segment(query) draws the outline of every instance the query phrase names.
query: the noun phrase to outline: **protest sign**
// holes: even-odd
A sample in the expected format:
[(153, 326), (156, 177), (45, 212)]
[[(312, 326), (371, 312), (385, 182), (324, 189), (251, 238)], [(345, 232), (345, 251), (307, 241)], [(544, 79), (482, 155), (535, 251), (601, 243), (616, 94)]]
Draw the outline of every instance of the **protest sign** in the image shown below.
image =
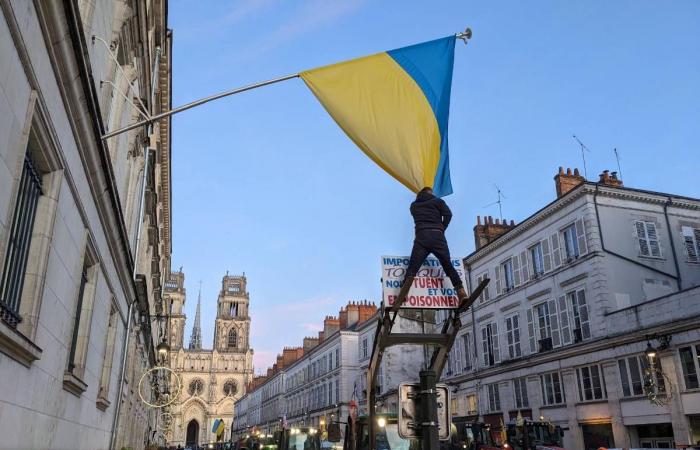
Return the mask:
[[(401, 308), (428, 309), (450, 309), (458, 307), (459, 303), (456, 291), (437, 259), (429, 256), (423, 263), (414, 279), (413, 284)], [(389, 308), (397, 299), (402, 286), (409, 261), (409, 257), (403, 256), (382, 256), (382, 287), (384, 304)], [(463, 266), (461, 258), (453, 258), (452, 263), (463, 281), (465, 279)]]

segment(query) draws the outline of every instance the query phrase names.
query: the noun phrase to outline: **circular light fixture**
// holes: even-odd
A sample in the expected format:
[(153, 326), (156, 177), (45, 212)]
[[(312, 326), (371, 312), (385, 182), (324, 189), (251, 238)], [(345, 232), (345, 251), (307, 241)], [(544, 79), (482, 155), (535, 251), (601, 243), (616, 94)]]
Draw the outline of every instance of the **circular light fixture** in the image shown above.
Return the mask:
[(377, 420), (377, 424), (380, 428), (384, 428), (386, 425), (386, 418), (383, 417), (379, 417)]
[(157, 345), (156, 350), (159, 361), (165, 361), (170, 351), (170, 347), (167, 343), (165, 339), (164, 339)]
[(657, 349), (652, 346), (651, 342), (647, 342), (647, 347), (645, 353), (647, 357), (650, 361), (657, 356)]

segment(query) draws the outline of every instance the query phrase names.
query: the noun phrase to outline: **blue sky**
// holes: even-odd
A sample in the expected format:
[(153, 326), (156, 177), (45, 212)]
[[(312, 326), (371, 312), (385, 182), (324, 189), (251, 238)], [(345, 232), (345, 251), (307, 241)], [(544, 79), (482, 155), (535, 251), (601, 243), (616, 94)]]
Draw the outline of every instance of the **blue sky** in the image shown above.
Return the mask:
[[(700, 149), (700, 1), (479, 1), (292, 1), (270, 0), (207, 1), (170, 0), (169, 21), (174, 31), (173, 76), (175, 105), (235, 87), (355, 57), (429, 40), (471, 27), (475, 35), (467, 46), (457, 43), (449, 131), (454, 194), (445, 198), (455, 215), (447, 234), (453, 256), (463, 256), (474, 250), (472, 228), (478, 215), (498, 215), (497, 206), (483, 207), (496, 200), (495, 183), (505, 194), (503, 216), (518, 222), (555, 198), (553, 178), (559, 166), (582, 168), (580, 149), (572, 137), (575, 132), (592, 151), (586, 155), (589, 180), (605, 169), (616, 170), (613, 147), (620, 151), (623, 180), (626, 186), (700, 197)], [(217, 295), (224, 273), (246, 273), (249, 285), (256, 372), (266, 368), (283, 346), (300, 344), (303, 337), (317, 333), (325, 315), (334, 314), (349, 300), (381, 299), (379, 256), (410, 253), (413, 225), (407, 209), (414, 195), (374, 165), (338, 128), (299, 79), (227, 98), (177, 115), (173, 120), (173, 270), (183, 265), (188, 289), (186, 341), (191, 330), (199, 279), (202, 283), (203, 345), (211, 347)]]

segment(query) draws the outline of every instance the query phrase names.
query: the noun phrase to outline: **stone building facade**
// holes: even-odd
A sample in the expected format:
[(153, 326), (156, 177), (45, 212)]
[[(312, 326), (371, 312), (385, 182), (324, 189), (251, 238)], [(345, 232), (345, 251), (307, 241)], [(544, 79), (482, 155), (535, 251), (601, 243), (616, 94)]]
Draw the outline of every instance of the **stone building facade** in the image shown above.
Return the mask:
[(252, 362), (253, 354), (249, 339), (250, 335), (249, 297), (246, 276), (224, 275), (217, 303), (213, 349), (201, 348), (201, 325), (198, 320), (201, 306), (201, 295), (198, 299), (197, 314), (193, 328), (192, 337), (199, 335), (199, 339), (191, 339), (189, 347), (184, 346), (184, 330), (186, 318), (183, 312), (186, 296), (183, 272), (173, 272), (165, 286), (166, 301), (171, 307), (169, 331), (171, 348), (170, 365), (182, 382), (183, 390), (178, 401), (172, 409), (174, 420), (172, 429), (167, 437), (168, 445), (199, 445), (216, 441), (216, 436), (210, 431), (215, 419), (223, 419), (226, 426), (224, 436), (230, 436), (235, 401), (244, 395), (248, 383), (252, 380), (253, 370)]
[(101, 139), (106, 132), (131, 124), (141, 114), (156, 114), (170, 107), (171, 35), (168, 29), (166, 0), (130, 1), (73, 0), (63, 1), (0, 1), (0, 376), (6, 381), (0, 388), (0, 432), (3, 448), (73, 448), (77, 449), (140, 448), (161, 440), (158, 411), (147, 408), (139, 398), (137, 386), (144, 373), (156, 363), (154, 349), (160, 339), (158, 325), (148, 318), (162, 311), (161, 280), (170, 270), (170, 120), (164, 119), (147, 128), (136, 129), (111, 139)]
[(358, 329), (371, 323), (376, 327), (377, 309), (375, 305), (367, 301), (351, 302), (341, 309), (338, 316), (328, 316), (324, 319), (323, 330), (315, 337), (305, 337), (301, 347), (288, 347), (278, 356), (275, 364), (263, 375), (255, 377), (250, 384), (245, 395), (236, 402), (233, 432), (234, 439), (249, 433), (254, 429), (269, 433), (280, 428), (284, 423), (288, 426), (312, 426), (324, 430), (324, 426), (331, 421), (346, 418), (350, 412), (351, 402), (357, 403), (360, 399), (358, 380), (360, 376), (360, 367), (358, 363)]
[[(536, 419), (540, 416), (563, 427), (565, 448), (634, 447), (668, 447), (700, 441), (700, 363), (700, 200), (624, 187), (615, 173), (604, 172), (597, 183), (588, 182), (576, 171), (560, 171), (555, 178), (558, 198), (519, 224), (488, 218), (474, 227), (476, 251), (464, 259), (470, 287), (487, 277), (492, 280), (474, 307), (462, 316), (463, 325), (443, 376), (453, 387), (453, 414), (497, 425), (512, 420), (519, 414)], [(646, 349), (656, 348), (656, 357), (647, 356)], [(647, 371), (652, 365), (662, 371)]]

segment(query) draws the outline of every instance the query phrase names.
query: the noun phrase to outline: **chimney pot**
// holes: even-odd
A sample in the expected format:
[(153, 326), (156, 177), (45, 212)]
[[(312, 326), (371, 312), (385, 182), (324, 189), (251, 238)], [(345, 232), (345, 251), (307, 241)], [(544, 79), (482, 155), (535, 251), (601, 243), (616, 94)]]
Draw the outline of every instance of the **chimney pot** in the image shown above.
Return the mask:
[(574, 168), (574, 174), (575, 176), (579, 176), (580, 175), (579, 172), (578, 168)]
[(478, 214), (477, 217), (477, 225), (481, 225), (481, 218)]
[(571, 168), (567, 168), (566, 175), (570, 175), (568, 176), (572, 175), (572, 173)]
[(559, 166), (559, 172), (557, 172), (561, 175), (564, 175), (564, 171), (563, 166)]

